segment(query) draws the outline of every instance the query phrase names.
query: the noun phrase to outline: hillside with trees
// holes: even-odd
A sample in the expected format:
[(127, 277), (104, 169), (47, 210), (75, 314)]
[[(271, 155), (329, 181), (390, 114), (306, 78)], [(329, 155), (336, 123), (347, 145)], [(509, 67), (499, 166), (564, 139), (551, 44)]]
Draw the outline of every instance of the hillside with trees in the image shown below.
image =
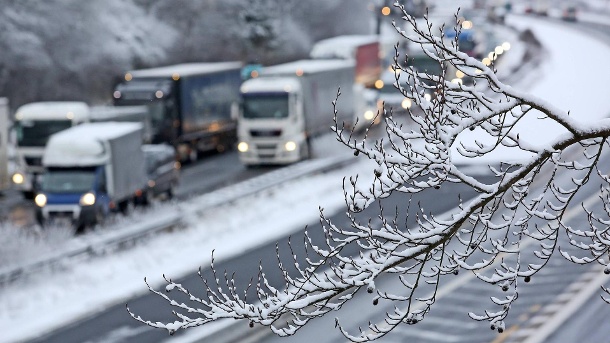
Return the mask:
[[(187, 62), (238, 61), (270, 64), (306, 57), (313, 43), (320, 39), (342, 34), (368, 33), (370, 28), (362, 25), (371, 14), (365, 1), (331, 0), (291, 1), (263, 0), (192, 1), (182, 0), (94, 0), (84, 2), (75, 0), (52, 0), (41, 2), (30, 2), (7, 0), (0, 14), (0, 48), (3, 52), (0, 56), (0, 96), (9, 97), (13, 107), (32, 101), (55, 100), (82, 100), (92, 103), (108, 102), (114, 82), (128, 69)], [(349, 2), (350, 12), (340, 11)]]

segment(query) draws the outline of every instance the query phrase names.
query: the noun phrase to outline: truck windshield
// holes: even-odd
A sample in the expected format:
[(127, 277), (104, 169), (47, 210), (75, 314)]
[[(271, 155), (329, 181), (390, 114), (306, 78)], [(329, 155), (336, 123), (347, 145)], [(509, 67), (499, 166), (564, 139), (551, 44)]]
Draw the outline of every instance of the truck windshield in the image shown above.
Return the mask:
[(419, 72), (424, 72), (429, 74), (439, 76), (442, 74), (442, 70), (441, 66), (438, 61), (433, 60), (433, 59), (426, 56), (419, 56), (412, 59), (413, 60), (409, 59), (409, 65), (416, 69)]
[(16, 127), (17, 141), (19, 146), (44, 147), (51, 135), (72, 126), (72, 122), (69, 120), (24, 120), (17, 123)]
[(249, 94), (244, 96), (243, 105), (243, 117), (251, 119), (272, 118), (287, 118), (289, 113), (289, 108), (288, 93), (280, 93), (278, 94)]
[(43, 176), (41, 186), (42, 192), (63, 193), (81, 193), (90, 191), (94, 188), (95, 174), (95, 167), (91, 168), (80, 168), (58, 169), (49, 169)]

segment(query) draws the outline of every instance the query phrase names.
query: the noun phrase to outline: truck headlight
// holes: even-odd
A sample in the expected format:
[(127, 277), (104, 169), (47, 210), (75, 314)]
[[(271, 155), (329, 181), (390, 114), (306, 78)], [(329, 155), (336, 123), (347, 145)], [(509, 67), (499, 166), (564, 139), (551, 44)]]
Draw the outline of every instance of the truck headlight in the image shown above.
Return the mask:
[(47, 197), (43, 194), (38, 194), (34, 199), (35, 204), (40, 207), (44, 207), (46, 205), (47, 201)]
[(12, 179), (13, 183), (18, 184), (22, 184), (24, 182), (25, 178), (23, 174), (19, 173), (16, 173), (12, 175)]
[(293, 141), (287, 141), (284, 146), (285, 150), (289, 152), (294, 151), (296, 150), (297, 146), (297, 144)]
[(248, 143), (244, 142), (240, 142), (237, 147), (238, 151), (243, 152), (247, 152), (249, 150), (249, 146)]
[(80, 199), (79, 204), (83, 206), (90, 206), (94, 204), (95, 204), (96, 199), (95, 194), (94, 194), (90, 192), (83, 194)]

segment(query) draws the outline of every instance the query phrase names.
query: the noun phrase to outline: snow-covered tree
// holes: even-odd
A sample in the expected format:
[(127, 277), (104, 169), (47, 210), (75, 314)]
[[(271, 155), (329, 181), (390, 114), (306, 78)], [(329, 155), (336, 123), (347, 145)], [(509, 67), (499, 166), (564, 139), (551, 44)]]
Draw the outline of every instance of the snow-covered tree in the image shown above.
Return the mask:
[[(247, 285), (236, 285), (233, 277), (212, 268), (215, 276), (210, 280), (203, 277), (203, 296), (169, 279), (163, 292), (148, 287), (175, 308), (176, 321), (165, 323), (150, 321), (130, 311), (134, 318), (153, 327), (167, 329), (171, 334), (177, 330), (206, 324), (222, 318), (244, 319), (252, 323), (268, 326), (279, 336), (292, 335), (311, 320), (339, 309), (359, 292), (369, 292), (372, 298), (371, 307), (385, 301), (397, 305), (379, 321), (385, 325), (372, 325), (359, 332), (349, 332), (337, 321), (337, 326), (350, 341), (361, 342), (380, 338), (400, 325), (412, 325), (421, 322), (433, 308), (440, 283), (460, 272), (471, 272), (482, 282), (497, 286), (505, 297), (492, 297), (487, 311), (469, 314), (474, 320), (487, 321), (492, 328), (501, 332), (513, 304), (518, 300), (521, 283), (527, 283), (543, 269), (553, 254), (560, 254), (574, 263), (608, 265), (610, 248), (610, 176), (607, 169), (598, 164), (603, 152), (609, 149), (610, 120), (603, 120), (592, 124), (576, 121), (569, 113), (527, 93), (504, 84), (497, 76), (494, 64), (484, 63), (459, 51), (456, 40), (445, 40), (443, 30), (433, 29), (431, 24), (419, 24), (398, 2), (395, 7), (402, 12), (406, 27), (394, 24), (396, 29), (412, 46), (419, 47), (443, 69), (456, 68), (475, 80), (471, 85), (445, 79), (445, 73), (431, 74), (409, 67), (408, 56), (395, 55), (394, 64), (396, 90), (411, 99), (418, 109), (409, 111), (410, 123), (404, 126), (390, 109), (384, 109), (387, 137), (370, 142), (365, 138), (357, 138), (339, 122), (333, 129), (338, 141), (351, 149), (356, 157), (373, 160), (372, 182), (360, 182), (358, 177), (345, 178), (344, 191), (350, 227), (338, 226), (321, 212), (325, 244), (316, 244), (307, 233), (304, 241), (307, 251), (306, 264), (278, 262), (286, 283), (280, 288), (270, 284), (262, 267), (256, 280)], [(400, 193), (408, 204), (415, 193), (431, 192), (447, 183), (460, 183), (479, 194), (470, 200), (456, 198), (456, 208), (448, 215), (434, 215), (421, 208), (416, 211), (416, 227), (404, 227), (405, 220), (381, 205), (381, 199)], [(507, 149), (529, 156), (517, 162), (507, 162), (488, 167), (493, 177), (483, 181), (461, 169), (455, 162), (455, 157), (483, 158), (502, 149)], [(542, 118), (562, 128), (564, 133), (542, 146), (519, 136), (519, 125), (532, 118)], [(575, 200), (587, 183), (599, 183), (599, 201), (595, 210)], [(579, 208), (588, 220), (586, 227), (575, 228), (568, 224), (567, 211)], [(403, 288), (393, 292), (375, 286), (381, 276), (398, 278)], [(358, 213), (377, 204), (379, 208), (378, 218), (361, 218)], [(563, 243), (580, 249), (580, 255), (558, 247), (561, 239)], [(343, 252), (355, 244), (360, 252), (355, 255)], [(247, 298), (249, 288), (255, 289), (255, 298)]]

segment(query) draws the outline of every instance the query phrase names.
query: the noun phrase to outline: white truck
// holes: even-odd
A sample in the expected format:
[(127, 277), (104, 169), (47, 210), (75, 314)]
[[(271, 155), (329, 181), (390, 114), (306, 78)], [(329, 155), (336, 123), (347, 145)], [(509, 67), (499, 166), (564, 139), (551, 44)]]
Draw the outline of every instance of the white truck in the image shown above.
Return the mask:
[(154, 135), (152, 125), (152, 116), (150, 107), (145, 105), (125, 106), (99, 105), (99, 106), (90, 106), (90, 122), (109, 122), (113, 121), (118, 122), (133, 122), (142, 124), (143, 143), (147, 144), (151, 143)]
[(142, 150), (142, 129), (139, 123), (102, 122), (82, 124), (52, 135), (45, 148), (42, 163), (45, 170), (41, 180), (40, 189), (34, 200), (37, 206), (37, 219), (42, 225), (52, 219), (63, 218), (71, 221), (78, 231), (86, 226), (98, 224), (111, 212), (117, 210), (125, 212), (141, 193), (146, 181), (144, 158)]
[(27, 198), (31, 197), (37, 191), (39, 175), (44, 171), (41, 162), (46, 143), (52, 134), (79, 124), (89, 121), (89, 106), (83, 102), (76, 102), (53, 101), (49, 102), (38, 102), (26, 104), (18, 108), (14, 117), (14, 123), (16, 135), (16, 153), (22, 163), (12, 175), (12, 179), (15, 189), (22, 191)]
[(382, 70), (381, 47), (379, 35), (342, 35), (321, 40), (315, 43), (310, 53), (311, 59), (341, 59), (354, 61), (355, 65), (354, 93), (355, 105), (354, 131), (360, 131), (368, 127), (372, 124), (379, 124), (381, 121), (381, 104), (378, 100), (378, 92), (375, 88), (375, 84), (380, 78)]
[(7, 190), (11, 186), (10, 182), (9, 165), (9, 117), (8, 98), (0, 98), (0, 192)]
[(353, 61), (332, 59), (334, 60), (302, 60), (263, 68), (259, 77), (248, 80), (243, 83), (241, 89), (242, 106), (238, 122), (238, 149), (241, 162), (247, 166), (265, 164), (289, 164), (308, 158), (310, 154), (309, 138), (330, 132), (330, 127), (334, 125), (332, 103), (335, 99), (339, 88), (341, 92), (337, 105), (337, 120), (339, 124), (351, 125), (354, 118), (354, 65)]

